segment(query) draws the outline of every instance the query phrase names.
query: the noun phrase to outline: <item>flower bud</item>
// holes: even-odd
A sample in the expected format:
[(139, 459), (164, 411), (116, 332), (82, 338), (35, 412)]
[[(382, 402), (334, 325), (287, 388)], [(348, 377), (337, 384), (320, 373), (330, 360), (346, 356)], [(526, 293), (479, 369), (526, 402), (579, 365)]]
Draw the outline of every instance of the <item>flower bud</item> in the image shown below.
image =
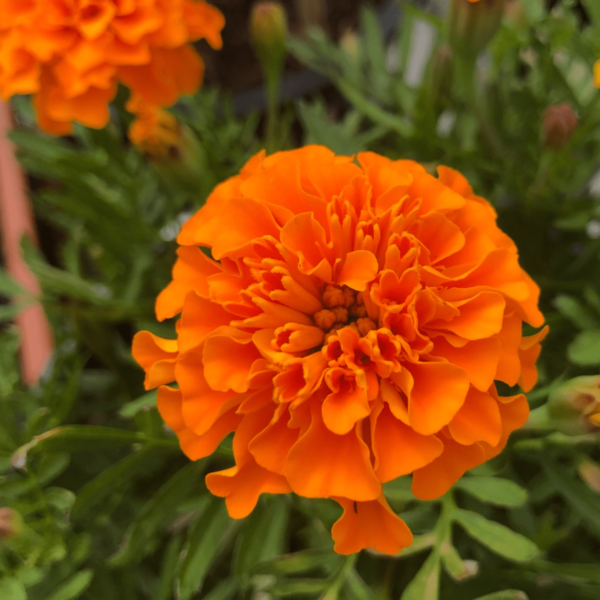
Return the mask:
[(565, 433), (574, 435), (593, 432), (600, 432), (600, 375), (594, 376), (583, 376), (572, 379), (552, 391), (549, 396), (547, 405), (548, 409), (548, 415), (560, 430)]
[(281, 3), (270, 1), (257, 2), (253, 7), (250, 22), (250, 31), (253, 46), (257, 56), (263, 67), (268, 74), (276, 74), (281, 70), (286, 54), (286, 43), (288, 34), (287, 15)]
[(488, 44), (493, 38), (499, 29), (503, 15), (506, 0), (451, 0), (448, 16), (448, 35), (450, 44), (457, 53), (467, 58), (475, 58)]
[(590, 489), (600, 494), (600, 465), (586, 457), (580, 461), (577, 469), (580, 476)]
[(578, 124), (578, 118), (568, 102), (550, 106), (544, 111), (543, 120), (543, 143), (545, 147), (558, 151), (562, 149), (572, 136)]
[(4, 507), (0, 509), (0, 542), (6, 540), (16, 537), (20, 532), (22, 528), (22, 521), (20, 515), (11, 508)]

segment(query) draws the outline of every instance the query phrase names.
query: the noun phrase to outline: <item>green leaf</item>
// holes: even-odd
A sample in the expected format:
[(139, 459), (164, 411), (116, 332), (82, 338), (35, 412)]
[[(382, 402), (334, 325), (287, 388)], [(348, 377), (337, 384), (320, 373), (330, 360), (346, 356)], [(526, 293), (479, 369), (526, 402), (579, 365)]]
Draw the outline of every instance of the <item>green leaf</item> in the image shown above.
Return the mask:
[(597, 33), (600, 32), (600, 4), (595, 0), (582, 0), (585, 7), (586, 11), (591, 18), (592, 25)]
[(290, 598), (294, 599), (301, 596), (312, 596), (320, 594), (326, 590), (328, 586), (328, 582), (312, 579), (297, 579), (293, 580), (287, 580), (275, 583), (273, 587), (269, 589), (270, 593), (277, 598)]
[(123, 542), (117, 553), (109, 559), (109, 566), (120, 567), (130, 563), (138, 563), (143, 557), (148, 543), (165, 523), (174, 519), (178, 505), (185, 501), (194, 484), (201, 480), (202, 471), (205, 467), (205, 462), (199, 462), (191, 463), (181, 469), (155, 493), (139, 512), (137, 517), (129, 527), (127, 531)]
[(446, 542), (441, 545), (440, 551), (442, 563), (447, 574), (456, 581), (462, 581), (476, 575), (478, 570), (478, 564), (474, 561), (464, 561), (461, 557), (456, 548), (449, 542)]
[(572, 296), (564, 294), (555, 297), (554, 303), (559, 312), (567, 319), (573, 323), (577, 328), (584, 330), (598, 328), (600, 324), (599, 319), (594, 316), (579, 300)]
[(232, 522), (227, 513), (225, 504), (220, 498), (212, 499), (205, 498), (204, 509), (200, 513), (190, 531), (182, 553), (183, 558), (176, 573), (175, 581), (176, 597), (180, 600), (188, 600), (201, 589), (209, 568), (219, 551), (227, 529), (231, 527)]
[(120, 416), (127, 419), (135, 417), (136, 414), (141, 411), (156, 407), (157, 397), (157, 391), (153, 390), (126, 404), (118, 411)]
[(546, 474), (557, 492), (568, 502), (571, 507), (584, 521), (586, 525), (597, 538), (600, 538), (600, 497), (592, 492), (585, 484), (565, 473), (564, 470), (547, 461), (542, 461), (542, 465)]
[(90, 585), (93, 577), (93, 570), (87, 569), (76, 574), (63, 584), (50, 595), (45, 600), (74, 600), (80, 597)]
[(342, 561), (342, 558), (328, 550), (312, 550), (305, 550), (275, 558), (269, 561), (255, 565), (252, 571), (255, 574), (266, 574), (279, 576), (292, 575), (298, 575), (304, 573), (323, 570), (329, 573), (336, 569)]
[(281, 554), (284, 546), (284, 537), (286, 532), (289, 516), (289, 506), (285, 498), (279, 497), (266, 499), (261, 504), (246, 521), (238, 534), (234, 562), (234, 574), (238, 577), (242, 578), (249, 575), (253, 567), (258, 563), (267, 561)]
[(596, 583), (600, 583), (600, 567), (596, 564), (581, 564), (559, 563), (544, 561), (536, 561), (533, 566), (537, 572), (546, 573), (554, 577), (559, 576), (569, 579), (584, 580)]
[(106, 469), (82, 488), (78, 493), (76, 501), (71, 512), (71, 519), (76, 520), (88, 515), (90, 511), (112, 494), (126, 489), (141, 475), (148, 474), (148, 464), (158, 456), (162, 455), (167, 448), (146, 447), (141, 449)]
[(508, 589), (497, 592), (483, 596), (479, 597), (474, 600), (528, 600), (528, 597), (526, 593), (522, 591), (512, 589)]
[(27, 594), (24, 585), (19, 580), (12, 578), (4, 578), (0, 580), (0, 598), (3, 600), (27, 600)]
[(29, 456), (43, 452), (51, 452), (64, 451), (68, 452), (81, 451), (94, 451), (100, 448), (113, 448), (117, 445), (126, 445), (151, 441), (144, 434), (113, 428), (84, 425), (74, 425), (58, 427), (38, 436), (34, 437), (32, 441), (18, 449), (13, 456), (13, 466), (20, 469), (25, 468)]
[(400, 600), (437, 600), (439, 597), (440, 559), (438, 552), (434, 551), (429, 555), (416, 575), (406, 588), (403, 593)]
[(21, 284), (14, 279), (12, 277), (5, 269), (0, 268), (0, 295), (4, 296), (9, 297), (22, 294), (27, 293), (25, 289), (21, 285)]
[(538, 554), (537, 546), (529, 539), (496, 522), (487, 519), (479, 514), (461, 509), (457, 509), (453, 514), (453, 519), (462, 526), (469, 535), (494, 552), (510, 560), (518, 562), (527, 562), (534, 559)]
[(203, 600), (229, 600), (235, 597), (238, 587), (236, 581), (233, 579), (227, 579), (222, 581), (209, 593), (203, 597)]
[(600, 364), (600, 329), (586, 330), (579, 334), (569, 346), (567, 350), (567, 354), (570, 361), (578, 365), (587, 366)]
[(494, 477), (474, 476), (461, 478), (454, 486), (483, 502), (505, 507), (515, 508), (521, 506), (527, 502), (527, 491), (517, 484), (509, 480)]

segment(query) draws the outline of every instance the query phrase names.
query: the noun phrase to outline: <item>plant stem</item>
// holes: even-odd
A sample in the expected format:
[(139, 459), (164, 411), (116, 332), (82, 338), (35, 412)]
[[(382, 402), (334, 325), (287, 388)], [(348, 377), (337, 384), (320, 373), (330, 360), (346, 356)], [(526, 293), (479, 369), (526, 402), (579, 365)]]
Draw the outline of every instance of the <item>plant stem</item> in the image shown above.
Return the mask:
[(266, 148), (268, 153), (272, 153), (277, 150), (277, 133), (279, 121), (279, 102), (280, 90), (281, 70), (277, 70), (271, 69), (266, 75), (267, 110)]
[(345, 582), (348, 575), (353, 569), (359, 554), (348, 555), (334, 578), (331, 585), (327, 590), (320, 598), (319, 600), (337, 600), (343, 585)]

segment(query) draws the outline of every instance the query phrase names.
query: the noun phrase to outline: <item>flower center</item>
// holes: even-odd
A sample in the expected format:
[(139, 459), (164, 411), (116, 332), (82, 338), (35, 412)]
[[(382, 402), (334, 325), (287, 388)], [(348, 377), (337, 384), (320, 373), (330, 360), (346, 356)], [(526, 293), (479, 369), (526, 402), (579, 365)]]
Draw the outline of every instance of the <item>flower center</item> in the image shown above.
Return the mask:
[(363, 337), (371, 330), (377, 329), (376, 323), (368, 317), (362, 293), (352, 290), (346, 286), (340, 286), (326, 285), (322, 295), (322, 303), (326, 308), (314, 314), (315, 325), (326, 332), (326, 336), (348, 326), (358, 331)]

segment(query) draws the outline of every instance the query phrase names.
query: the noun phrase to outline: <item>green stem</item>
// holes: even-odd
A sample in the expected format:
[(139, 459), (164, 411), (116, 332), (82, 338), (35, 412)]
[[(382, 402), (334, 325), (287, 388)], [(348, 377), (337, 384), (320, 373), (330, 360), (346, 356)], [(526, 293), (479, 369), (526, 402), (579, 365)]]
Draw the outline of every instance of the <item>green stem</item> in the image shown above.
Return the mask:
[(499, 155), (503, 155), (503, 146), (489, 119), (482, 95), (478, 92), (476, 83), (477, 67), (476, 57), (471, 56), (467, 57), (457, 53), (455, 63), (455, 75), (458, 88), (466, 101), (467, 107), (471, 110), (478, 120), (482, 132), (486, 138), (492, 150)]
[(271, 69), (266, 75), (267, 109), (267, 120), (266, 143), (266, 148), (268, 153), (274, 153), (277, 149), (277, 134), (279, 122), (279, 101), (280, 91), (281, 69)]

